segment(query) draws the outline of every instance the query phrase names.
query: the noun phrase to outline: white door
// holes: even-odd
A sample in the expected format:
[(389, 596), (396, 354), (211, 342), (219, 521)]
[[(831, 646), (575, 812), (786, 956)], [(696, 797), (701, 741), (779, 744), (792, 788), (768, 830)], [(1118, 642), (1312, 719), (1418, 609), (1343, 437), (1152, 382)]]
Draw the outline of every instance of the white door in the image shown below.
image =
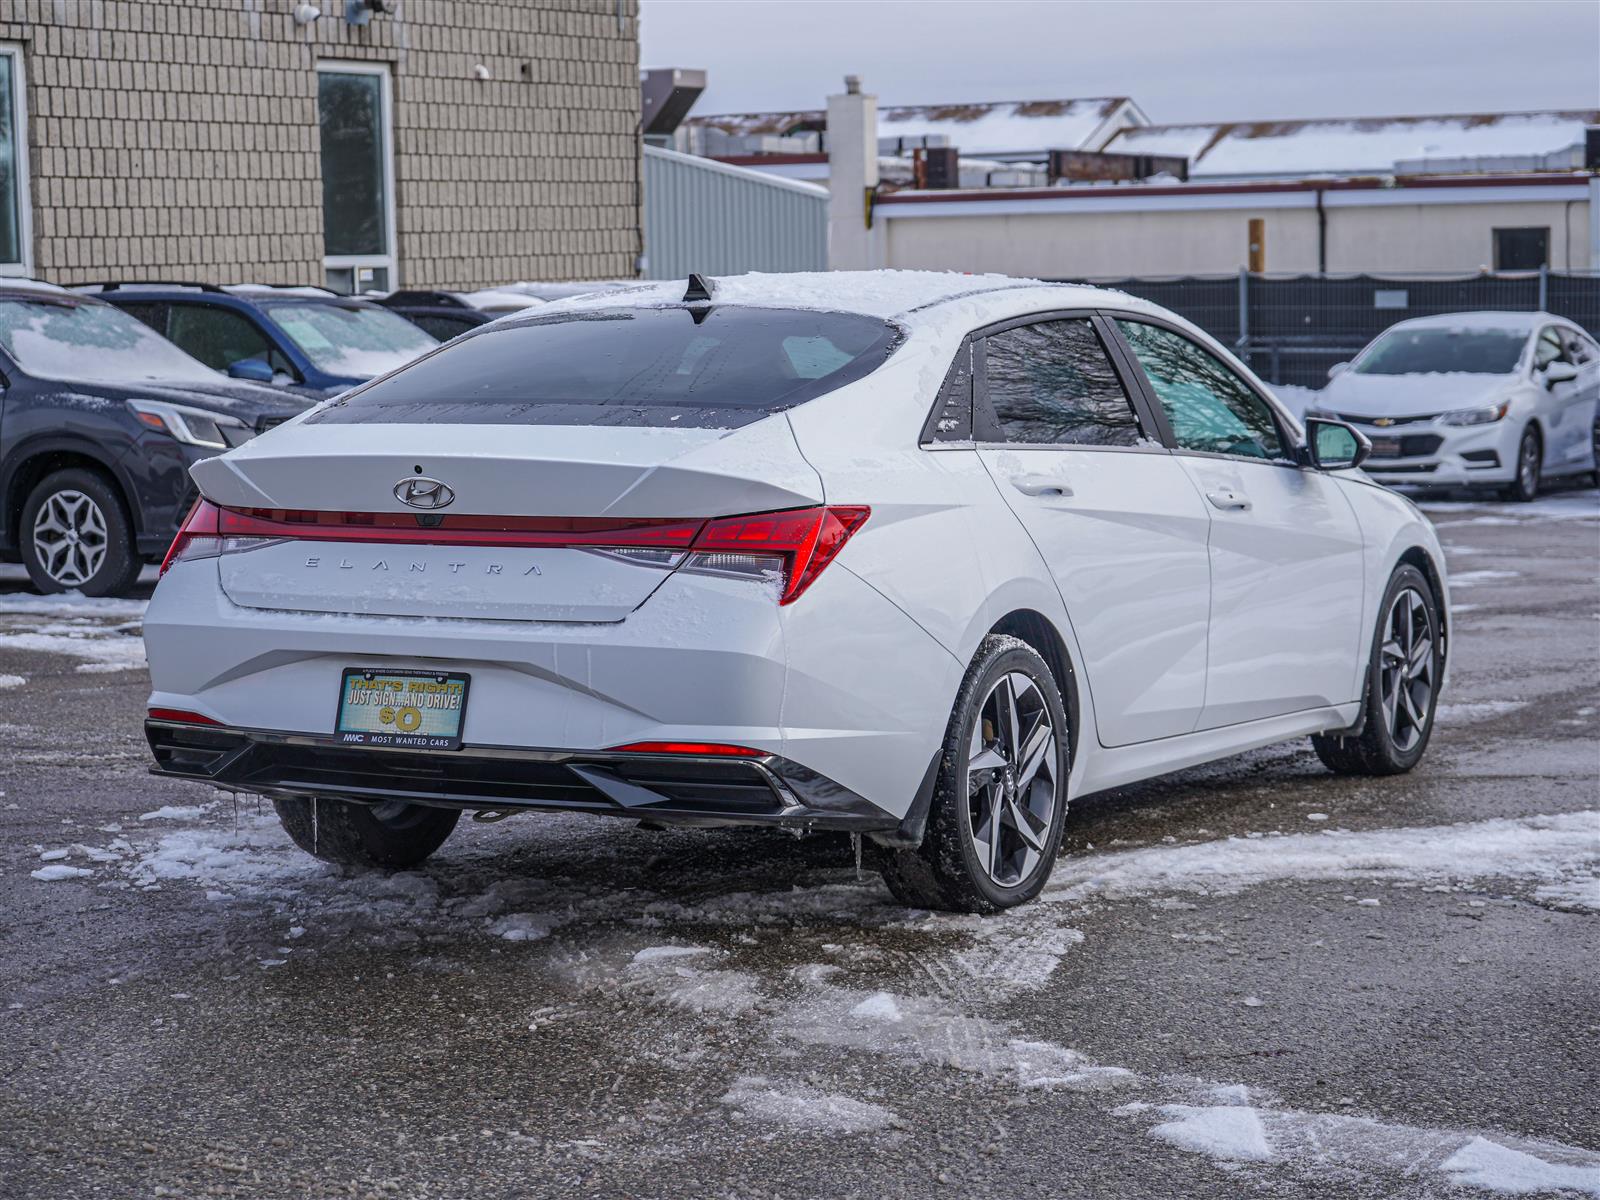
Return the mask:
[(1141, 417), (1090, 318), (1064, 316), (1015, 324), (981, 339), (975, 351), (974, 428), (979, 454), (1004, 499), (1029, 532), (1056, 581), (1079, 644), (1101, 744), (1117, 746), (1193, 731), (1204, 703), (1209, 575), (1207, 544), (1210, 515), (1181, 468)]
[[(1576, 331), (1554, 325), (1543, 328), (1535, 344), (1532, 383), (1538, 391), (1536, 409), (1540, 413), (1545, 431), (1544, 470), (1550, 474), (1589, 468), (1592, 464), (1596, 399), (1600, 391), (1600, 362), (1589, 350), (1588, 340)], [(1578, 377), (1572, 380), (1550, 382), (1545, 370), (1554, 363), (1568, 363), (1578, 370)]]
[(1119, 318), (1116, 324), (1141, 368), (1165, 421), (1179, 462), (1211, 511), (1211, 607), (1206, 699), (1199, 728), (1212, 728), (1358, 699), (1368, 638), (1361, 626), (1364, 582), (1361, 531), (1339, 481), (1315, 469), (1296, 465), (1286, 436), (1270, 406), (1240, 374), (1187, 335), (1164, 325)]

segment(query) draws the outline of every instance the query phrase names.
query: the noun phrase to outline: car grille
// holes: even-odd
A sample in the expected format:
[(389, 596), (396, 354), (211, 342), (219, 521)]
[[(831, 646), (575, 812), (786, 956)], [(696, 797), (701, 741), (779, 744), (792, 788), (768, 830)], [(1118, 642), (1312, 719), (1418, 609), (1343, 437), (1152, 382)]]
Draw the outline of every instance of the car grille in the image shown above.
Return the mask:
[(1400, 438), (1400, 457), (1425, 457), (1436, 453), (1443, 443), (1443, 438), (1433, 434), (1409, 435)]
[[(1383, 428), (1390, 428), (1406, 425), (1429, 422), (1435, 419), (1433, 415), (1426, 415), (1403, 417), (1381, 417), (1361, 416), (1349, 414), (1337, 414), (1339, 419), (1353, 424)], [(1379, 425), (1379, 421), (1386, 424)]]

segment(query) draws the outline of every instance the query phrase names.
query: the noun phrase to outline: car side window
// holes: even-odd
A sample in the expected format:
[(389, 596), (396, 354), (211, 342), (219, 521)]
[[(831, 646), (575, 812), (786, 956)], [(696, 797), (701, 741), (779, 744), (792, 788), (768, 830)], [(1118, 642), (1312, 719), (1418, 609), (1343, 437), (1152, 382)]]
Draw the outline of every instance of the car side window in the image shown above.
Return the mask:
[(246, 317), (229, 309), (207, 305), (173, 304), (169, 316), (167, 336), (189, 354), (213, 369), (225, 372), (231, 365), (245, 359), (258, 358), (268, 361), (275, 371), (287, 371), (287, 363), (258, 327)]
[(1559, 331), (1564, 337), (1569, 358), (1575, 365), (1585, 365), (1595, 360), (1597, 348), (1591, 340), (1576, 330), (1567, 328)]
[(1269, 406), (1250, 386), (1216, 356), (1186, 336), (1163, 327), (1138, 321), (1118, 319), (1117, 325), (1140, 364), (1172, 428), (1177, 446), (1181, 449), (1265, 459), (1287, 458), (1279, 428)]
[(1007, 329), (985, 338), (985, 394), (1005, 440), (1011, 443), (1092, 446), (1136, 446), (1143, 435), (1130, 399), (1091, 321), (1083, 318), (1046, 320)]
[(166, 332), (167, 304), (159, 302), (145, 302), (121, 303), (121, 309), (164, 336)]
[(1569, 361), (1558, 330), (1554, 327), (1547, 327), (1542, 330), (1536, 343), (1534, 367), (1536, 371), (1542, 371), (1552, 363), (1559, 361)]
[(470, 319), (447, 315), (430, 313), (412, 314), (406, 313), (406, 318), (440, 341), (446, 341), (479, 324)]

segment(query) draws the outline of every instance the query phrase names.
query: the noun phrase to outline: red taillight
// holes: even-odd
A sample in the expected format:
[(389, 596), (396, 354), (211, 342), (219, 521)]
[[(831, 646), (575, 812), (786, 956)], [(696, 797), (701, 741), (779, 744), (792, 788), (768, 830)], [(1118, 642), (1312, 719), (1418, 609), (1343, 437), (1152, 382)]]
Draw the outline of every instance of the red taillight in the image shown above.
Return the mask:
[(784, 559), (784, 585), (779, 604), (791, 604), (818, 576), (870, 514), (870, 508), (863, 506), (834, 506), (714, 519), (706, 523), (691, 547), (696, 555), (723, 553), (774, 556)]
[(185, 558), (196, 543), (203, 540), (212, 543), (211, 553), (215, 553), (215, 544), (218, 540), (218, 522), (220, 509), (201, 497), (194, 503), (174, 539), (160, 566), (158, 577), (164, 575), (174, 563)]
[(395, 543), (501, 547), (582, 547), (688, 549), (702, 523), (699, 519), (665, 518), (510, 517), (455, 515), (427, 519), (404, 513), (356, 513), (266, 509), (220, 509), (219, 532), (224, 537), (288, 538), (340, 542)]
[(191, 510), (161, 565), (162, 575), (176, 562), (275, 540), (299, 539), (332, 542), (425, 544), (455, 546), (678, 550), (692, 553), (685, 569), (738, 574), (765, 563), (783, 576), (780, 604), (790, 604), (812, 583), (871, 513), (866, 506), (830, 506), (709, 519), (669, 518), (507, 517), (452, 515), (426, 519), (404, 513), (348, 513), (302, 510), (221, 508), (202, 498)]
[(731, 757), (765, 757), (769, 752), (735, 745), (693, 742), (638, 742), (615, 747), (613, 751), (649, 754)]
[(203, 715), (185, 710), (163, 708), (149, 708), (148, 713), (148, 719), (181, 723), (218, 726), (222, 723)]

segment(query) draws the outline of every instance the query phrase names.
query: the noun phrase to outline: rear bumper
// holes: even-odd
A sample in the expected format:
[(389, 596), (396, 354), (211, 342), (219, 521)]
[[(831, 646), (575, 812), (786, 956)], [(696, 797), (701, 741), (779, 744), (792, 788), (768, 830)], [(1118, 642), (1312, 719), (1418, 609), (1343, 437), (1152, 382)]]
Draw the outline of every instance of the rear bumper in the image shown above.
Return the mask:
[(376, 803), (398, 799), (445, 808), (506, 811), (573, 811), (691, 825), (756, 824), (803, 830), (892, 831), (900, 820), (846, 788), (776, 754), (747, 758), (538, 749), (468, 745), (457, 751), (428, 752), (347, 746), (327, 737), (149, 719), (144, 727), (156, 764), (153, 774), (210, 783), (220, 788), (269, 795)]

